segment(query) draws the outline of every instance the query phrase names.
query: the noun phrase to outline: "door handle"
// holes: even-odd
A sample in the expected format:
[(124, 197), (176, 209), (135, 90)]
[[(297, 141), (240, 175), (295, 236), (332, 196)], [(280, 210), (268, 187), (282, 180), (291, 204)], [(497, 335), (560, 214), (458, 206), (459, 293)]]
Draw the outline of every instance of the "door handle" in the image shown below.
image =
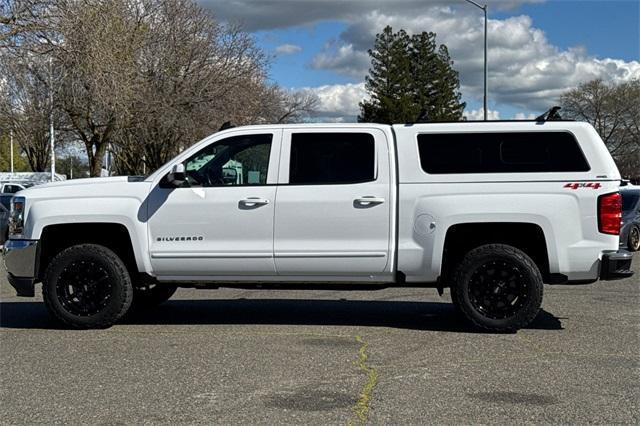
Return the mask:
[(240, 204), (246, 207), (255, 207), (263, 205), (269, 204), (270, 200), (258, 197), (249, 197), (239, 201)]
[(370, 206), (384, 203), (385, 199), (381, 197), (369, 196), (362, 196), (364, 197), (356, 198), (353, 203), (359, 206)]

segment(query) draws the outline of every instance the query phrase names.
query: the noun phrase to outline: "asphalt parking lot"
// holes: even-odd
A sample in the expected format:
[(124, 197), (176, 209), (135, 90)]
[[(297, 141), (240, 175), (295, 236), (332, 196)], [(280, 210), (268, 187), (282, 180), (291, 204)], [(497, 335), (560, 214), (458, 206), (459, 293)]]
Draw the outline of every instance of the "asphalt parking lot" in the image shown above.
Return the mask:
[[(0, 269), (0, 424), (70, 423), (75, 424), (284, 424), (362, 424), (576, 423), (640, 424), (640, 278), (581, 286), (545, 286), (544, 310), (530, 327), (515, 334), (499, 335), (475, 333), (457, 318), (447, 294), (441, 299), (433, 289), (391, 289), (373, 292), (201, 290), (180, 290), (172, 300), (153, 311), (132, 317), (107, 330), (75, 331), (61, 329), (49, 318), (40, 298), (17, 298)], [(634, 269), (640, 271), (640, 257), (636, 257)]]

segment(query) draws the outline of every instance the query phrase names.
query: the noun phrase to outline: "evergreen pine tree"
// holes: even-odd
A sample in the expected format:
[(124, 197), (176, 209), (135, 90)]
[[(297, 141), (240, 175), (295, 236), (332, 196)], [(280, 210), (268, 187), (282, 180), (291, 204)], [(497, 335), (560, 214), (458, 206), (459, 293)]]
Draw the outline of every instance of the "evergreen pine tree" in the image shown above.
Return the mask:
[(434, 96), (431, 104), (432, 108), (432, 121), (453, 121), (462, 120), (464, 109), (467, 103), (461, 102), (461, 95), (459, 89), (459, 78), (458, 73), (453, 67), (453, 63), (445, 45), (440, 45), (438, 50), (434, 78), (433, 84)]
[(420, 115), (426, 114), (429, 121), (451, 121), (460, 120), (465, 106), (460, 100), (458, 73), (452, 67), (453, 63), (445, 46), (436, 47), (436, 34), (429, 32), (424, 32), (409, 37), (403, 29), (395, 33), (388, 25), (376, 38), (373, 49), (368, 51), (372, 59), (370, 71), (364, 82), (371, 100), (360, 102), (361, 113), (357, 119), (362, 122), (396, 123), (416, 121)]
[(365, 78), (365, 88), (371, 95), (371, 101), (360, 103), (361, 113), (358, 121), (388, 123), (401, 121), (410, 113), (411, 103), (411, 83), (410, 59), (406, 53), (410, 46), (410, 38), (403, 29), (394, 34), (392, 28), (388, 25), (381, 33), (377, 35), (373, 49), (368, 51), (372, 59), (372, 66), (370, 70), (370, 75)]

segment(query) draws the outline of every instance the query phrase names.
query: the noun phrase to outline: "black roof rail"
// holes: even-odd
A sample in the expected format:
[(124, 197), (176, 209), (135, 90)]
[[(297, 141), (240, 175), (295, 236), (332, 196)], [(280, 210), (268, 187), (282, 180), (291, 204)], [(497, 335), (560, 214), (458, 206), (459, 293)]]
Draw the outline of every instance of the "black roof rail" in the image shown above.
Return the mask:
[(561, 106), (554, 106), (534, 119), (510, 119), (476, 120), (446, 120), (442, 121), (436, 120), (429, 120), (427, 112), (424, 108), (421, 110), (415, 122), (395, 123), (391, 124), (402, 124), (409, 126), (416, 124), (432, 124), (455, 123), (497, 123), (520, 122), (535, 122), (541, 124), (547, 121), (552, 121), (575, 122), (574, 119), (563, 119), (559, 113)]
[[(392, 124), (397, 124), (409, 126), (417, 124), (449, 124), (454, 123), (458, 124), (471, 123), (519, 123), (517, 122), (525, 123), (540, 122), (535, 119), (498, 119), (494, 120), (454, 120), (440, 121), (418, 122), (394, 123)], [(573, 119), (557, 119), (557, 118), (551, 121), (572, 122), (576, 121)], [(379, 124), (385, 124), (383, 123), (376, 123)]]
[(536, 118), (535, 121), (538, 123), (543, 123), (547, 121), (555, 121), (562, 120), (562, 118), (559, 113), (559, 110), (562, 108), (558, 106), (554, 106)]
[(231, 121), (225, 121), (221, 126), (218, 131), (222, 131), (228, 129), (236, 127), (236, 126), (231, 124)]

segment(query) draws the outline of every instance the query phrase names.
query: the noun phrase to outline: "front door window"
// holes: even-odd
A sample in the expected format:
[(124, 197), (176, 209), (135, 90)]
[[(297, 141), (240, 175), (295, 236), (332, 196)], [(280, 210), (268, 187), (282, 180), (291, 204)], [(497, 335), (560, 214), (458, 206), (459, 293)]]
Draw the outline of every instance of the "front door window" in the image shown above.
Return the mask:
[(228, 138), (216, 143), (209, 145), (189, 158), (185, 163), (186, 176), (187, 180), (185, 186), (194, 187), (243, 186), (266, 185), (272, 137), (271, 133), (261, 135), (245, 135)]

